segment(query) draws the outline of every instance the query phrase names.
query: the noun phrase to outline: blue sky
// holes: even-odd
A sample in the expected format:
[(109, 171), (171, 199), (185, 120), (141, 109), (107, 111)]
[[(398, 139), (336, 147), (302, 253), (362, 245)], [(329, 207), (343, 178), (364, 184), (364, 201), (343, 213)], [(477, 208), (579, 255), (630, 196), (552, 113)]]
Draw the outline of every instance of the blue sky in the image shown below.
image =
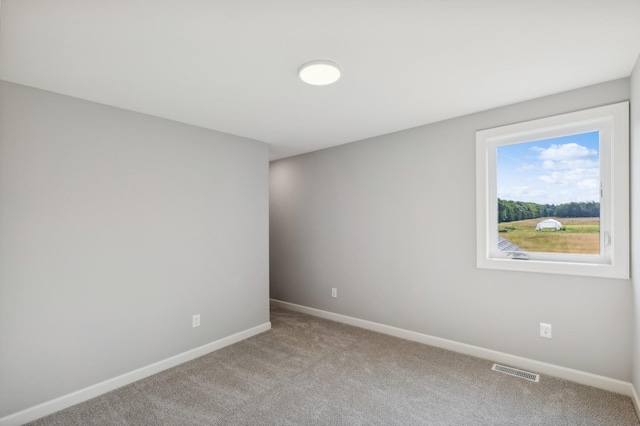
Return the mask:
[(580, 134), (498, 147), (497, 152), (497, 192), (498, 198), (509, 200), (533, 202), (543, 204), (559, 204), (575, 201), (599, 201), (599, 183), (600, 179), (599, 158), (599, 132), (591, 132)]

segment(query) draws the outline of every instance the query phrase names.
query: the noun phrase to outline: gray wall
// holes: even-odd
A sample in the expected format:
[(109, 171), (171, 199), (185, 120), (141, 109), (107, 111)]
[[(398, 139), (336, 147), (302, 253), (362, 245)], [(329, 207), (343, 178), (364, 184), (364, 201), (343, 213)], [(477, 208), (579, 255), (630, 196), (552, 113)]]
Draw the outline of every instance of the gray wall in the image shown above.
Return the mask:
[[(133, 370), (269, 321), (268, 306), (268, 148), (266, 144), (0, 81), (0, 417)], [(191, 315), (201, 313), (202, 326), (191, 328)]]
[(631, 151), (631, 224), (632, 228), (631, 237), (631, 267), (633, 284), (634, 318), (633, 375), (633, 383), (636, 391), (640, 393), (640, 56), (631, 75), (630, 117), (631, 137), (630, 147)]
[[(475, 247), (475, 130), (627, 100), (629, 96), (629, 80), (624, 79), (337, 147), (273, 162), (270, 174), (270, 223), (271, 297), (277, 299), (432, 335), (630, 382), (631, 378), (632, 296), (631, 281), (477, 269)], [(539, 338), (539, 322), (547, 322), (553, 325), (553, 340)], [(338, 299), (330, 298), (330, 287), (338, 288)]]

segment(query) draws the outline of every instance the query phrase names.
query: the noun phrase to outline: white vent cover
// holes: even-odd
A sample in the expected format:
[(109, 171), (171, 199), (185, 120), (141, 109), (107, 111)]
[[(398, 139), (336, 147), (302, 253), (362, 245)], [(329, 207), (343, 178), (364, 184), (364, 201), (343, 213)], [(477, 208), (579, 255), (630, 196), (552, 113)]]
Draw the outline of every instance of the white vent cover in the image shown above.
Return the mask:
[(535, 382), (539, 382), (540, 375), (525, 371), (505, 366), (497, 364), (492, 365), (492, 370), (518, 377)]

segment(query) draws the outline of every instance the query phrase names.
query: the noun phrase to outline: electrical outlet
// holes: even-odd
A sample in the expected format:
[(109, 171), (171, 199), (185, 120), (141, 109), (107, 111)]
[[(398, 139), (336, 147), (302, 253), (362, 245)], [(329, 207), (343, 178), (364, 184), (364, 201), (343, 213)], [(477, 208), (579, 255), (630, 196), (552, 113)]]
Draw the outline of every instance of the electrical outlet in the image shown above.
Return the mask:
[(200, 325), (200, 314), (194, 314), (192, 318), (192, 326), (193, 328), (201, 326)]
[(552, 338), (552, 328), (551, 324), (544, 323), (540, 323), (540, 336), (543, 337), (548, 338)]
[(331, 297), (333, 298), (337, 298), (337, 290), (336, 288), (332, 288), (331, 291)]

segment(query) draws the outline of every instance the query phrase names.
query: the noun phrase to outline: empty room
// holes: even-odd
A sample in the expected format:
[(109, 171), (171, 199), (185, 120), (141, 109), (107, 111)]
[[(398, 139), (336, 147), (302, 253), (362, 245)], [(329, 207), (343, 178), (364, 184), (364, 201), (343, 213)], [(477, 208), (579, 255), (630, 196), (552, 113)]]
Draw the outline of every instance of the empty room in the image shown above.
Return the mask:
[(292, 1), (0, 0), (0, 425), (640, 425), (640, 180), (640, 3), (636, 0)]

